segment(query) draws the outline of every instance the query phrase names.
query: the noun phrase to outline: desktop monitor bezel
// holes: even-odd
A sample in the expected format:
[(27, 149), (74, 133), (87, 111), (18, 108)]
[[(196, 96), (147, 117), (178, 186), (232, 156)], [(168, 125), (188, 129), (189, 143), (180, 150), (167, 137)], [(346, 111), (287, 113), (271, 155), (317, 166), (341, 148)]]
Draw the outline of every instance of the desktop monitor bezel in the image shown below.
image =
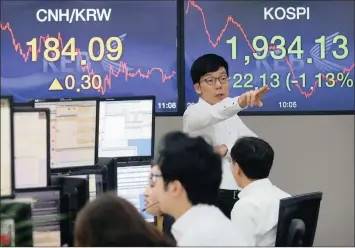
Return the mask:
[(34, 108), (34, 100), (29, 100), (31, 101), (23, 102), (14, 102), (13, 106), (16, 108)]
[[(321, 192), (311, 192), (313, 193), (309, 193), (283, 198), (280, 201), (279, 207), (278, 220), (279, 220), (283, 221), (287, 215), (287, 211), (289, 207), (297, 206), (298, 203), (307, 201), (312, 200), (321, 202), (321, 201), (323, 197), (323, 193)], [(314, 229), (310, 231), (312, 239), (313, 240), (310, 240), (313, 244), (316, 232), (317, 223), (318, 223), (319, 216), (320, 204), (317, 210), (318, 214), (318, 215), (316, 219), (316, 224)], [(282, 233), (281, 235), (277, 228), (277, 230), (275, 244), (275, 246), (278, 246), (277, 241), (278, 243), (281, 239), (282, 237)], [(279, 228), (280, 224), (278, 227)]]
[[(50, 176), (51, 172), (50, 165), (50, 110), (46, 108), (29, 108), (19, 107), (15, 107), (14, 110), (14, 115), (16, 112), (21, 113), (34, 113), (36, 112), (41, 113), (45, 113), (46, 119), (46, 141), (47, 145), (46, 152), (47, 160), (46, 158), (47, 170), (47, 187), (50, 186)], [(15, 182), (15, 190), (17, 191), (20, 189), (16, 189), (16, 180)], [(42, 187), (30, 187), (33, 188), (44, 188)], [(16, 166), (14, 162), (14, 169), (15, 167)]]
[[(20, 189), (15, 191), (18, 193), (30, 193), (35, 192), (33, 193), (42, 192), (55, 191), (59, 191), (60, 206), (59, 208), (60, 214), (59, 219), (60, 217), (60, 232), (61, 246), (64, 245), (66, 240), (68, 240), (68, 237), (66, 237), (66, 232), (65, 230), (68, 225), (68, 221), (71, 221), (68, 219), (64, 218), (63, 219), (61, 215), (70, 213), (69, 212), (69, 206), (66, 206), (68, 205), (62, 203), (63, 199), (65, 199), (65, 195), (63, 190), (61, 186), (50, 186), (46, 187), (34, 188)], [(33, 232), (35, 229), (34, 224), (33, 226)], [(34, 239), (33, 242), (34, 244)]]
[[(78, 214), (83, 207), (88, 203), (90, 199), (89, 190), (89, 182), (87, 178), (68, 177), (64, 174), (54, 174), (50, 175), (54, 177), (54, 178), (58, 178), (58, 180), (60, 183), (59, 187), (62, 187), (64, 195), (66, 193), (70, 194), (72, 193), (66, 191), (66, 187), (67, 188), (75, 189), (76, 193), (75, 194), (76, 200), (78, 204), (78, 208), (74, 210), (78, 211), (75, 213)], [(79, 189), (83, 186), (82, 182), (84, 182), (86, 186), (84, 186), (86, 190), (85, 195), (79, 194), (82, 193)], [(80, 180), (80, 183), (76, 183), (79, 182)]]
[(0, 96), (1, 101), (2, 100), (8, 100), (9, 104), (10, 112), (10, 158), (10, 171), (11, 191), (9, 195), (0, 195), (0, 199), (14, 199), (15, 197), (15, 176), (14, 163), (15, 159), (14, 148), (14, 109), (13, 104), (14, 104), (12, 96)]
[(101, 175), (102, 177), (102, 182), (103, 192), (104, 194), (107, 190), (107, 184), (106, 186), (104, 171), (103, 171), (98, 168), (90, 168), (86, 169), (69, 171), (61, 173), (51, 173), (52, 176), (67, 177), (83, 176), (92, 175)]
[[(70, 102), (95, 101), (96, 103), (96, 109), (95, 128), (95, 132), (94, 139), (95, 137), (94, 154), (94, 165), (72, 166), (56, 168), (51, 168), (51, 171), (58, 172), (62, 172), (66, 171), (71, 170), (74, 168), (83, 168), (81, 169), (95, 167), (98, 160), (98, 130), (97, 132), (98, 126), (98, 111), (99, 97), (85, 97), (83, 98), (58, 98), (38, 99), (34, 99), (34, 105), (33, 103), (34, 108), (36, 108), (36, 104), (39, 103), (51, 103)], [(40, 108), (46, 108), (42, 106), (41, 106)]]
[(120, 161), (148, 161), (154, 157), (154, 153), (155, 131), (155, 121), (156, 113), (155, 111), (156, 97), (152, 95), (148, 96), (144, 96), (124, 97), (114, 97), (100, 98), (97, 105), (97, 126), (96, 130), (97, 144), (97, 153), (98, 159), (107, 158), (105, 157), (99, 157), (99, 141), (100, 113), (100, 106), (101, 102), (115, 102), (134, 101), (151, 100), (152, 102), (152, 127), (151, 134), (152, 132), (151, 143), (151, 155), (149, 156), (130, 156), (118, 157), (116, 158)]

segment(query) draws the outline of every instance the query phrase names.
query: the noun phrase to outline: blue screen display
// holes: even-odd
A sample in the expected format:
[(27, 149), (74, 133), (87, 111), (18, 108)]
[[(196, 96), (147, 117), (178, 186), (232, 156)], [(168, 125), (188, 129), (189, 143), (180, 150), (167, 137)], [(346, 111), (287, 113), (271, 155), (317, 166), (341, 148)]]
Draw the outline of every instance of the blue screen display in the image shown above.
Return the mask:
[(223, 56), (229, 64), (229, 80), (230, 96), (237, 96), (249, 90), (253, 90), (267, 84), (271, 88), (265, 97), (263, 108), (249, 108), (245, 111), (257, 112), (268, 111), (276, 112), (285, 111), (354, 111), (354, 1), (192, 1), (185, 1), (185, 47), (186, 77), (185, 81), (186, 99), (186, 106), (198, 101), (198, 96), (194, 90), (189, 71), (194, 60), (203, 54), (214, 53)]
[(176, 33), (177, 20), (176, 1), (48, 1), (5, 1), (1, 3), (1, 88), (2, 94), (12, 94), (16, 102), (23, 102), (33, 99), (62, 98), (141, 96), (156, 95), (156, 112), (177, 112), (178, 93), (176, 75), (177, 60)]

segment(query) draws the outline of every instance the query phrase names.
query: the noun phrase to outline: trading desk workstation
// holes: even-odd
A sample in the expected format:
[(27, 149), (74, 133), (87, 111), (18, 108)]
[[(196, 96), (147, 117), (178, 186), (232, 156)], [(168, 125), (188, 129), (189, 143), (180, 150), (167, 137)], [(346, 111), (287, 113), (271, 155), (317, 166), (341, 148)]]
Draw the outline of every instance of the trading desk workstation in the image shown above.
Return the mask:
[(148, 182), (154, 145), (155, 96), (140, 97), (69, 99), (34, 100), (26, 106), (17, 107), (11, 96), (1, 96), (1, 212), (2, 246), (72, 246), (75, 220), (77, 214), (86, 203), (106, 191), (116, 191), (118, 195), (127, 199), (139, 210), (148, 222), (154, 222), (154, 217), (143, 213), (144, 203), (143, 195)]

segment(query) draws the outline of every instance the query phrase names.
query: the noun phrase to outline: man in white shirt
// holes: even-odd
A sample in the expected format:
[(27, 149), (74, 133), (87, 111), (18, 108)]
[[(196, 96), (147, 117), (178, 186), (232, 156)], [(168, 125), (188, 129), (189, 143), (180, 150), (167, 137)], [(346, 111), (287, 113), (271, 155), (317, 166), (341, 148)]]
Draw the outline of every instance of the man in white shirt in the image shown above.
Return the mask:
[(244, 237), (240, 235), (242, 233), (218, 208), (214, 206), (219, 192), (219, 187), (222, 176), (222, 168), (220, 156), (214, 152), (213, 148), (201, 137), (192, 138), (181, 132), (173, 132), (165, 136), (162, 148), (159, 153), (159, 157), (156, 164), (152, 170), (151, 177), (151, 193), (158, 200), (161, 210), (165, 213), (175, 218), (175, 222), (172, 227), (172, 233), (179, 246), (244, 246), (253, 245), (250, 238)]
[(238, 198), (239, 191), (230, 171), (229, 153), (233, 145), (238, 138), (244, 136), (256, 136), (243, 122), (238, 116), (238, 112), (249, 106), (254, 106), (263, 107), (261, 99), (268, 90), (267, 86), (257, 90), (252, 90), (245, 93), (238, 97), (232, 98), (228, 97), (229, 91), (229, 70), (228, 63), (220, 56), (213, 54), (207, 54), (198, 58), (193, 64), (190, 72), (192, 81), (195, 89), (200, 97), (198, 103), (194, 104), (187, 108), (183, 116), (183, 131), (193, 136), (201, 136), (212, 141), (216, 151), (223, 157), (223, 176), (217, 205), (226, 216), (230, 218), (230, 212)]
[(231, 219), (234, 225), (241, 228), (247, 234), (252, 234), (256, 246), (275, 246), (276, 235), (278, 219), (280, 199), (291, 196), (273, 185), (268, 178), (273, 162), (274, 156), (274, 152), (271, 146), (264, 140), (254, 137), (243, 137), (236, 142), (231, 151), (232, 165), (232, 173), (237, 183), (242, 190), (239, 194), (239, 199), (235, 204), (231, 213)]

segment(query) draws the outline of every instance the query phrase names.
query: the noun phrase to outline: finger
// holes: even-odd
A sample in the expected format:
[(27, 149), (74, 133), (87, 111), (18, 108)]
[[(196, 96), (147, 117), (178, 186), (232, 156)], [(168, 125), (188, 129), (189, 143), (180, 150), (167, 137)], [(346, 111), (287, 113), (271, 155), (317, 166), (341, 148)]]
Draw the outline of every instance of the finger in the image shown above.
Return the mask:
[(251, 93), (251, 105), (253, 106), (257, 105), (257, 102), (256, 93), (257, 92), (253, 91)]
[(269, 90), (269, 87), (268, 86), (264, 86), (264, 87), (257, 91), (256, 94), (256, 98), (260, 98), (258, 99), (262, 98)]
[(247, 105), (250, 106), (252, 104), (251, 99), (251, 92), (250, 91), (246, 93), (247, 99)]
[(263, 102), (262, 101), (258, 101), (257, 105), (258, 107), (262, 107), (263, 106)]
[(259, 94), (265, 94), (269, 89), (268, 85), (266, 85), (256, 91), (258, 95)]

